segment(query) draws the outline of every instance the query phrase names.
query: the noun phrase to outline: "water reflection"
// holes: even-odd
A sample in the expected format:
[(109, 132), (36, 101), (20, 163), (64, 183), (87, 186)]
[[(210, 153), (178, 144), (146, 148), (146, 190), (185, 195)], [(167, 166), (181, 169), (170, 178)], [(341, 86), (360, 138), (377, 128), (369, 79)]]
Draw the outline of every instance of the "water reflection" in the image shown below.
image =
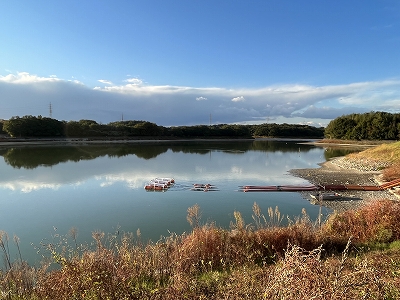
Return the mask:
[(360, 151), (360, 148), (357, 149), (353, 148), (328, 147), (329, 148), (325, 148), (325, 159), (328, 160), (332, 158), (337, 157), (343, 156)]
[[(295, 168), (313, 168), (325, 160), (328, 152), (321, 148), (295, 142), (265, 140), (261, 141), (145, 143), (124, 145), (49, 147), (19, 147), (1, 148), (0, 153), (4, 159), (0, 164), (0, 230), (20, 236), (24, 253), (32, 251), (30, 242), (37, 244), (52, 233), (53, 227), (57, 227), (60, 233), (66, 234), (72, 226), (78, 228), (80, 242), (91, 240), (91, 232), (97, 230), (108, 232), (119, 226), (125, 231), (135, 232), (139, 227), (143, 238), (155, 240), (172, 232), (181, 233), (190, 229), (185, 217), (188, 207), (198, 203), (203, 213), (204, 221), (215, 221), (218, 226), (229, 227), (234, 211), (240, 211), (247, 223), (252, 222), (252, 204), (257, 202), (265, 214), (269, 207), (278, 206), (282, 213), (291, 217), (299, 215), (304, 207), (314, 219), (320, 208), (312, 205), (298, 193), (249, 193), (237, 192), (240, 185), (278, 185), (307, 183), (303, 179), (290, 176), (288, 170)], [(157, 177), (175, 177), (177, 187), (164, 193), (147, 193), (143, 187), (148, 180)], [(218, 187), (218, 192), (194, 192), (189, 189), (193, 183), (211, 183)]]
[[(320, 152), (316, 148), (310, 145), (303, 145), (291, 142), (261, 141), (246, 141), (224, 142), (215, 141), (210, 143), (198, 142), (185, 142), (124, 145), (63, 147), (53, 146), (10, 148), (1, 152), (5, 163), (13, 169), (5, 166), (0, 169), (0, 186), (16, 191), (29, 192), (46, 188), (57, 189), (66, 184), (79, 186), (91, 178), (97, 181), (100, 188), (112, 185), (118, 182), (123, 182), (130, 188), (141, 188), (147, 179), (157, 177), (176, 177), (183, 181), (192, 181), (201, 182), (227, 180), (243, 181), (243, 184), (250, 184), (255, 181), (275, 181), (274, 177), (284, 174), (289, 168), (304, 167), (311, 167), (322, 158), (310, 159), (304, 153)], [(280, 183), (284, 184), (289, 178), (280, 178)]]
[(200, 141), (186, 142), (168, 142), (172, 144), (158, 143), (133, 144), (90, 146), (64, 146), (18, 147), (6, 149), (0, 149), (0, 155), (4, 157), (4, 161), (11, 166), (15, 168), (20, 168), (33, 169), (42, 166), (50, 167), (67, 161), (78, 162), (84, 160), (91, 160), (100, 157), (120, 157), (132, 155), (145, 159), (152, 159), (170, 150), (175, 153), (179, 153), (208, 154), (215, 151), (221, 151), (226, 153), (241, 154), (250, 151), (274, 152), (278, 151), (283, 153), (296, 151), (303, 152), (311, 150), (314, 146), (287, 142), (268, 141), (263, 140), (259, 141), (218, 141), (205, 143)]

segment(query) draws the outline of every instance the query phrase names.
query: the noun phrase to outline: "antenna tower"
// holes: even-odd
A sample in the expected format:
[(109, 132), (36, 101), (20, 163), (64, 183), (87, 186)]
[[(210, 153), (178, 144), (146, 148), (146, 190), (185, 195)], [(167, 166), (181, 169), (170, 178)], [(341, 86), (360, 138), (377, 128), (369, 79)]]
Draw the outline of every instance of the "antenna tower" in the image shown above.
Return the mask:
[(50, 101), (49, 108), (49, 115), (51, 119), (52, 117), (52, 105)]

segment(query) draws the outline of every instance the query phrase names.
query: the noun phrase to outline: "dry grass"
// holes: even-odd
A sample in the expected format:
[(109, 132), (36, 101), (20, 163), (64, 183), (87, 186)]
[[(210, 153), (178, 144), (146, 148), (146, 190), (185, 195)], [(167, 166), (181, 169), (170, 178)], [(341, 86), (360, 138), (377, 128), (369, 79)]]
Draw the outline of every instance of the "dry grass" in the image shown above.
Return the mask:
[(361, 152), (349, 154), (348, 156), (352, 158), (365, 159), (371, 160), (373, 161), (377, 160), (390, 163), (395, 164), (400, 162), (400, 142), (393, 142), (395, 143), (384, 144), (371, 148), (365, 150)]
[(389, 243), (400, 239), (400, 202), (394, 201), (374, 201), (364, 208), (354, 211), (350, 210), (339, 214), (335, 214), (330, 217), (324, 225), (321, 230), (322, 235), (329, 237), (329, 240), (344, 241), (348, 235), (349, 236), (353, 237), (353, 243), (356, 245), (366, 245), (380, 243)]
[(324, 139), (320, 140), (316, 143), (328, 144), (347, 145), (353, 145), (357, 146), (358, 145), (364, 146), (368, 146), (375, 145), (376, 146), (384, 144), (389, 144), (393, 143), (393, 141), (373, 140), (360, 140), (362, 141), (356, 140), (351, 140), (333, 139)]
[(386, 181), (391, 181), (400, 178), (400, 162), (398, 162), (383, 170), (382, 175), (382, 179)]
[(377, 162), (388, 166), (382, 170), (382, 180), (387, 181), (391, 181), (400, 178), (400, 142), (394, 142), (396, 143), (385, 144), (357, 153), (348, 154), (347, 158), (363, 161), (367, 164), (372, 165)]
[[(59, 245), (46, 245), (52, 260), (60, 266), (56, 269), (48, 269), (48, 263), (39, 268), (32, 268), (22, 261), (12, 262), (8, 259), (8, 236), (2, 231), (0, 245), (5, 257), (5, 267), (0, 274), (0, 299), (359, 299), (397, 299), (400, 294), (400, 203), (388, 201), (378, 201), (361, 209), (334, 215), (325, 223), (312, 222), (304, 211), (303, 216), (284, 227), (279, 224), (282, 218), (277, 208), (269, 210), (267, 217), (262, 214), (257, 204), (253, 206), (255, 224), (245, 224), (239, 212), (234, 213), (235, 218), (229, 230), (219, 228), (212, 224), (199, 226), (200, 211), (198, 206), (188, 209), (188, 219), (194, 227), (191, 233), (179, 236), (172, 235), (159, 242), (143, 244), (132, 234), (106, 236), (100, 232), (93, 232), (93, 247), (89, 248), (76, 244), (76, 229), (70, 235), (70, 249), (64, 248), (65, 240)], [(364, 250), (372, 247), (388, 249), (391, 244), (394, 250), (369, 252)]]

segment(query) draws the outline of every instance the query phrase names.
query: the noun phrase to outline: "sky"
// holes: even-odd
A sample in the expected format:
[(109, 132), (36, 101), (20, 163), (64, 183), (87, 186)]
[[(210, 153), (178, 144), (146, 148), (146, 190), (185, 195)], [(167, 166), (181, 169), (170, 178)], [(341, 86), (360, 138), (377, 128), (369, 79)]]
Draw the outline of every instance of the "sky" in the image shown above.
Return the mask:
[(0, 1), (0, 119), (28, 115), (49, 117), (66, 121), (88, 119), (104, 124), (122, 120), (143, 120), (166, 126), (213, 124), (250, 124), (273, 123), (306, 124), (313, 126), (325, 126), (333, 119), (346, 114), (379, 111), (398, 113), (400, 109), (400, 1), (396, 0), (201, 0), (90, 0), (80, 1), (19, 0)]

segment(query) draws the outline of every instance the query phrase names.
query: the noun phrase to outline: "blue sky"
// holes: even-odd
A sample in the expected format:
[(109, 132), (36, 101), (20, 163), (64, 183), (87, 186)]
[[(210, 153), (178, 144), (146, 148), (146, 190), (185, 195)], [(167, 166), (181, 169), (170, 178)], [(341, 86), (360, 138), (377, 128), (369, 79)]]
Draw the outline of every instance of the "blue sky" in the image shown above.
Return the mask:
[(7, 119), (13, 116), (34, 115), (49, 116), (51, 103), (52, 117), (61, 120), (92, 119), (101, 123), (122, 120), (147, 120), (164, 126), (205, 124), (214, 123), (235, 123), (254, 124), (268, 122), (319, 125), (325, 126), (333, 119), (344, 114), (377, 111), (400, 112), (400, 0), (329, 1), (321, 0), (223, 0), (186, 0), (66, 1), (22, 0), (0, 2), (0, 119)]

